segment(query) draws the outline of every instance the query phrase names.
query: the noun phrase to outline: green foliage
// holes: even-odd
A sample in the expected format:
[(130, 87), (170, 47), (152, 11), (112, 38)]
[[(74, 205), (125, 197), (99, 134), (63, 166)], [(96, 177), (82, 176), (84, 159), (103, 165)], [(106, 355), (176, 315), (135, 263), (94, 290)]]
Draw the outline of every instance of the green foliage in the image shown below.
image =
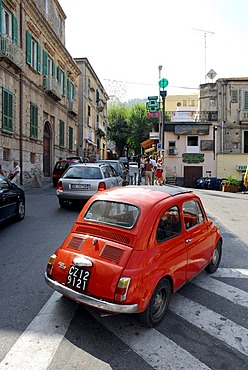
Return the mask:
[(231, 175), (228, 175), (227, 179), (226, 180), (222, 180), (222, 185), (230, 185), (239, 186), (240, 184), (240, 180), (237, 179)]
[(149, 134), (152, 130), (152, 126), (155, 121), (158, 126), (158, 119), (149, 119), (147, 116), (147, 112), (146, 108), (145, 103), (136, 103), (131, 106), (125, 106), (120, 103), (114, 105), (112, 104), (108, 109), (108, 114), (107, 118), (108, 124), (107, 136), (108, 140), (114, 142), (119, 156), (125, 155), (123, 152), (125, 148), (128, 154), (132, 150), (135, 154), (139, 154), (141, 150), (140, 147), (140, 143), (145, 140), (149, 138)]

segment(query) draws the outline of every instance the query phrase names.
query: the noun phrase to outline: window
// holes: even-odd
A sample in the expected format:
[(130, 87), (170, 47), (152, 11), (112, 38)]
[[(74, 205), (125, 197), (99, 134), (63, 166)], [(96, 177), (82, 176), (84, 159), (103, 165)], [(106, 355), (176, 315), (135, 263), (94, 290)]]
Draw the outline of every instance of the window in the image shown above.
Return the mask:
[(4, 7), (2, 7), (1, 22), (2, 20), (2, 28), (1, 26), (2, 35), (8, 35), (11, 39), (12, 37), (12, 13), (9, 11)]
[(73, 150), (73, 128), (71, 127), (69, 127), (69, 150)]
[(10, 161), (11, 159), (11, 150), (8, 148), (3, 148), (3, 161)]
[(3, 88), (2, 91), (2, 128), (9, 131), (13, 131), (13, 94)]
[(65, 125), (64, 121), (60, 120), (59, 123), (59, 145), (60, 147), (64, 147), (64, 137), (65, 129)]
[(187, 146), (198, 146), (198, 136), (188, 136), (187, 139)]
[(88, 105), (87, 109), (88, 113), (88, 117), (91, 117), (91, 107)]
[(243, 108), (244, 110), (248, 110), (248, 92), (247, 90), (243, 92)]
[(43, 50), (43, 74), (46, 76), (55, 76), (55, 68), (54, 61), (50, 57), (47, 52)]
[(41, 51), (39, 43), (33, 38), (31, 34), (27, 31), (26, 34), (26, 63), (32, 67), (35, 70), (40, 73), (41, 69), (41, 61), (40, 63), (41, 55)]
[(67, 80), (67, 98), (70, 100), (75, 100), (75, 87), (73, 83), (68, 79)]
[(38, 137), (38, 107), (32, 103), (30, 105), (30, 137), (33, 138), (37, 139)]
[(33, 164), (37, 163), (36, 162), (36, 154), (32, 152), (30, 154), (30, 162)]
[(189, 229), (194, 226), (201, 223), (204, 219), (204, 215), (202, 210), (198, 201), (192, 200), (191, 201), (185, 202), (183, 205), (183, 211), (185, 230)]
[(180, 234), (181, 232), (181, 223), (179, 210), (177, 206), (173, 206), (164, 212), (159, 222), (157, 231), (156, 236), (156, 238), (158, 242), (162, 242), (175, 236)]

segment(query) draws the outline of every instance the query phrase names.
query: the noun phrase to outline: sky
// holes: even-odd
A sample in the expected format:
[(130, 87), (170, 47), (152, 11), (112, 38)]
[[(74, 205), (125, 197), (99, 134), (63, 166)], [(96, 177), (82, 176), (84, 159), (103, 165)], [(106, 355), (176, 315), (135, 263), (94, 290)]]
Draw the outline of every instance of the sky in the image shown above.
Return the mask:
[[(123, 102), (133, 99), (144, 99), (159, 94), (159, 79), (164, 78), (168, 79), (167, 95), (188, 94), (194, 94), (198, 92), (199, 85), (208, 82), (214, 82), (217, 78), (248, 77), (248, 24), (247, 20), (248, 0), (107, 0), (58, 0), (67, 17), (65, 25), (66, 33), (66, 47), (73, 58), (86, 57), (100, 80), (108, 95), (116, 97)], [(205, 76), (212, 69), (216, 72), (216, 76), (213, 80)], [(159, 73), (159, 66), (163, 67)]]

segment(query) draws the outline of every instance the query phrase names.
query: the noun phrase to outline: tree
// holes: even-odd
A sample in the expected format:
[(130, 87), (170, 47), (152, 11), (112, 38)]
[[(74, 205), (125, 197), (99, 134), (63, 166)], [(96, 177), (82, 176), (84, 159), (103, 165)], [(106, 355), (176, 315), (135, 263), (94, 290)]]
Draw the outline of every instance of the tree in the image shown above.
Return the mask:
[(112, 104), (108, 109), (108, 118), (107, 116), (108, 125), (107, 136), (109, 140), (115, 143), (116, 147), (117, 154), (120, 156), (124, 155), (124, 148), (126, 151), (127, 155), (132, 148), (135, 154), (139, 154), (141, 150), (140, 143), (148, 138), (149, 138), (149, 134), (152, 130), (154, 119), (152, 120), (147, 117), (147, 111), (144, 103), (136, 103), (132, 106), (125, 106), (121, 103), (116, 104)]

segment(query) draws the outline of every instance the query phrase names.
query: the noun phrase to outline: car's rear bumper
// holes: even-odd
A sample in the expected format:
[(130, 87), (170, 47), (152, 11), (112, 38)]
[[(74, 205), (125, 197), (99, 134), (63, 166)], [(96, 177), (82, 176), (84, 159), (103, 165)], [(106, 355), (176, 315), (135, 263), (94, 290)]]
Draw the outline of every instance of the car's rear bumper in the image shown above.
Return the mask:
[(95, 308), (114, 313), (128, 313), (126, 314), (135, 313), (138, 311), (138, 304), (132, 304), (128, 305), (111, 303), (109, 302), (94, 298), (73, 290), (58, 282), (48, 277), (47, 273), (45, 273), (45, 280), (48, 285), (60, 293), (78, 302)]

